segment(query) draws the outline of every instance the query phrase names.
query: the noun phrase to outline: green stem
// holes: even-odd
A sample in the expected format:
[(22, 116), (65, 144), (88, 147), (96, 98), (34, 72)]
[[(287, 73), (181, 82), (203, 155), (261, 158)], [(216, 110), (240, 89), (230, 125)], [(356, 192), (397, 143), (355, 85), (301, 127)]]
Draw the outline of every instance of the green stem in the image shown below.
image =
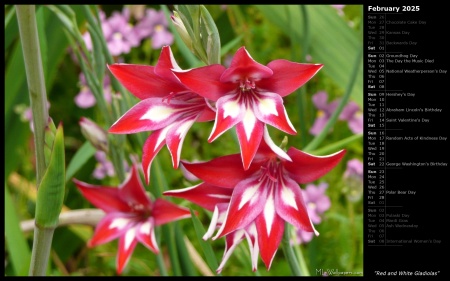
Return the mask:
[[(46, 170), (44, 147), (45, 145), (45, 130), (48, 120), (47, 99), (43, 67), (41, 57), (37, 25), (35, 14), (35, 5), (17, 5), (16, 10), (23, 53), (31, 106), (33, 118), (34, 136), (36, 156), (36, 180), (38, 188), (43, 178)], [(54, 228), (42, 228), (36, 225), (34, 232), (34, 238), (29, 273), (30, 276), (40, 276), (45, 275), (47, 269), (52, 239), (53, 239)]]
[(166, 243), (173, 272), (173, 276), (182, 276), (181, 266), (179, 262), (178, 253), (176, 246), (175, 235), (174, 229), (173, 228), (171, 224), (167, 224), (162, 226), (161, 225), (163, 235)]
[(296, 256), (290, 243), (290, 238), (289, 227), (290, 227), (288, 223), (286, 223), (285, 226), (284, 237), (282, 241), (282, 247), (289, 265), (291, 269), (293, 277), (294, 276), (303, 276), (302, 272), (299, 266), (299, 263)]
[(359, 140), (363, 137), (363, 133), (359, 133), (338, 141), (329, 145), (323, 147), (319, 149), (312, 151), (307, 151), (310, 153), (316, 155), (323, 155), (336, 152), (336, 151), (345, 147), (350, 143), (354, 141)]
[(299, 260), (300, 267), (302, 272), (304, 276), (310, 276), (310, 274), (307, 266), (306, 263), (301, 247), (301, 245), (297, 245), (296, 247), (295, 245), (295, 252)]
[(34, 5), (16, 5), (16, 10), (22, 47), (29, 92), (30, 104), (32, 109), (34, 132), (34, 136), (36, 159), (36, 176), (37, 186), (39, 186), (46, 169), (44, 149), (45, 141), (45, 129), (48, 119), (47, 100), (44, 75), (43, 67), (41, 58), (39, 40)]
[(329, 129), (334, 125), (344, 107), (347, 103), (350, 97), (353, 87), (355, 83), (359, 68), (361, 64), (363, 48), (360, 48), (355, 61), (352, 74), (350, 78), (348, 86), (344, 95), (338, 106), (326, 124), (324, 128), (304, 149), (304, 151), (310, 151), (316, 149), (319, 145), (325, 138), (328, 133)]
[(34, 232), (34, 241), (32, 251), (32, 255), (29, 273), (29, 276), (45, 276), (48, 265), (48, 263), (53, 236), (55, 228), (42, 228), (36, 225)]
[(354, 267), (354, 259), (356, 255), (357, 246), (355, 241), (357, 241), (357, 236), (355, 226), (355, 216), (354, 205), (351, 201), (347, 199), (347, 206), (348, 210), (349, 218), (351, 233), (351, 238), (354, 244), (351, 248), (351, 254), (349, 257), (348, 265), (347, 270), (351, 272)]
[[(168, 274), (164, 261), (163, 253), (161, 250), (156, 256), (156, 260), (158, 268), (160, 271), (160, 275), (163, 276), (168, 276)], [(160, 245), (161, 239), (161, 234), (162, 230), (161, 227), (159, 227), (155, 229), (155, 233), (157, 244)]]
[[(297, 101), (300, 113), (300, 129), (301, 135), (300, 135), (302, 147), (306, 145), (307, 138), (306, 115), (306, 107), (307, 103), (306, 98), (306, 85), (302, 86), (297, 93)], [(300, 5), (301, 14), (303, 15), (303, 41), (301, 45), (303, 49), (301, 56), (302, 60), (306, 61), (306, 57), (308, 53), (309, 47), (310, 35), (308, 14), (305, 5)], [(295, 34), (295, 31), (290, 33)]]

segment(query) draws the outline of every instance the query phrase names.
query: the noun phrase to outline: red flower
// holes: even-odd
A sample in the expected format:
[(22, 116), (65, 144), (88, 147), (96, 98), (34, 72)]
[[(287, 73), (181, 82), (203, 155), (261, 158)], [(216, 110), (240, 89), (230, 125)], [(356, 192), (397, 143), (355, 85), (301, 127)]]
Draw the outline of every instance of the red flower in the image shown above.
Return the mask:
[(74, 182), (85, 198), (94, 205), (107, 213), (97, 225), (93, 236), (88, 243), (89, 248), (109, 242), (119, 237), (119, 248), (116, 262), (117, 270), (119, 275), (127, 264), (136, 245), (140, 242), (157, 255), (159, 251), (155, 238), (154, 231), (154, 227), (191, 216), (189, 209), (183, 208), (165, 200), (159, 198), (152, 202), (148, 195), (147, 195), (140, 179), (137, 167), (133, 165), (132, 170), (127, 179), (118, 188), (103, 186), (96, 186), (73, 179)]
[(295, 148), (291, 148), (286, 152), (291, 161), (273, 151), (272, 145), (262, 141), (253, 161), (247, 170), (243, 170), (240, 164), (240, 155), (236, 154), (220, 157), (207, 162), (197, 163), (182, 162), (186, 169), (205, 182), (196, 186), (179, 190), (165, 191), (164, 195), (179, 197), (195, 203), (206, 209), (214, 212), (208, 232), (204, 235), (204, 239), (210, 238), (216, 228), (220, 228), (213, 239), (226, 236), (226, 247), (222, 262), (217, 271), (221, 271), (226, 261), (237, 244), (246, 237), (250, 245), (253, 267), (256, 271), (257, 257), (260, 250), (262, 259), (269, 270), (284, 233), (285, 221), (305, 231), (318, 233), (314, 228), (310, 218), (298, 184), (303, 184), (314, 181), (326, 174), (337, 165), (345, 154), (345, 150), (326, 156), (315, 156), (301, 151)]
[(248, 169), (262, 139), (264, 123), (273, 126), (289, 134), (296, 134), (295, 130), (287, 116), (283, 103), (283, 97), (291, 93), (303, 85), (318, 72), (323, 64), (303, 64), (280, 59), (271, 61), (266, 67), (252, 59), (245, 47), (241, 47), (236, 53), (228, 69), (221, 65), (216, 64), (184, 71), (174, 70), (174, 74), (180, 79), (182, 83), (205, 98), (216, 102), (217, 109), (214, 126), (208, 141), (212, 142), (226, 131), (236, 125), (236, 130), (240, 145), (244, 169)]
[(215, 112), (211, 108), (204, 98), (196, 94), (179, 82), (170, 69), (180, 69), (173, 57), (170, 47), (166, 46), (162, 48), (160, 57), (156, 66), (128, 64), (113, 64), (108, 67), (117, 79), (134, 95), (141, 100), (112, 125), (108, 132), (120, 134), (130, 134), (145, 131), (153, 131), (144, 144), (142, 162), (146, 183), (149, 182), (151, 162), (162, 147), (166, 144), (171, 154), (174, 168), (178, 168), (182, 145), (184, 139), (188, 131), (194, 122), (201, 122), (213, 120)]

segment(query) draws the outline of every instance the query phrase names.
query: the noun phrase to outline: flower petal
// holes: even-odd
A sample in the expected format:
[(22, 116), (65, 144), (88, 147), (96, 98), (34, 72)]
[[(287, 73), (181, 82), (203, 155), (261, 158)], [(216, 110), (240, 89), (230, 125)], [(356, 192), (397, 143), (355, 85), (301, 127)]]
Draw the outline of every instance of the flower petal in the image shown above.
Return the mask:
[(161, 149), (166, 143), (166, 137), (167, 133), (170, 128), (170, 126), (163, 129), (155, 131), (148, 137), (144, 144), (143, 148), (142, 163), (146, 184), (149, 184), (151, 164), (154, 158)]
[(216, 235), (213, 239), (214, 240), (230, 233), (238, 229), (245, 227), (251, 223), (263, 210), (267, 195), (267, 180), (261, 181), (260, 182), (259, 177), (253, 177), (240, 182), (234, 189), (228, 209), (226, 218), (224, 222)]
[(312, 96), (312, 101), (317, 109), (321, 110), (325, 110), (326, 109), (328, 105), (327, 100), (328, 102), (328, 96), (327, 92), (323, 91), (320, 91), (318, 92)]
[(154, 72), (154, 67), (146, 65), (126, 64), (117, 63), (117, 64), (108, 65), (109, 69), (112, 73), (123, 85), (130, 92), (141, 100), (153, 97), (163, 97), (168, 95), (173, 92), (185, 91), (185, 87), (181, 83), (176, 83), (158, 76)]
[(173, 167), (175, 169), (177, 169), (179, 164), (180, 156), (183, 142), (187, 133), (196, 120), (197, 116), (195, 115), (191, 115), (178, 122), (174, 123), (169, 130), (167, 134), (166, 139), (167, 146), (171, 155)]
[(245, 107), (240, 101), (239, 95), (232, 94), (222, 97), (218, 100), (216, 104), (217, 110), (215, 123), (211, 133), (208, 139), (209, 142), (211, 142), (238, 123), (243, 119), (245, 111)]
[(233, 155), (222, 156), (206, 162), (189, 163), (185, 161), (181, 161), (187, 170), (202, 180), (212, 185), (228, 188), (233, 188), (241, 181), (261, 168), (258, 166), (251, 167), (246, 171), (242, 168), (241, 161), (241, 156), (238, 154), (231, 154)]
[(160, 56), (156, 65), (154, 69), (155, 74), (168, 81), (170, 81), (175, 84), (180, 84), (180, 83), (177, 77), (173, 74), (172, 69), (181, 70), (181, 69), (176, 62), (172, 52), (170, 46), (163, 46), (161, 52)]
[(246, 236), (250, 251), (252, 263), (252, 270), (254, 273), (257, 269), (258, 261), (259, 249), (259, 245), (258, 232), (255, 223), (251, 223), (250, 225), (245, 228), (245, 236)]
[(236, 131), (240, 146), (242, 161), (244, 169), (247, 170), (249, 167), (257, 151), (264, 133), (264, 124), (256, 118), (251, 109), (247, 109), (244, 117), (242, 121), (236, 125)]
[(130, 109), (113, 124), (109, 130), (110, 133), (125, 134), (137, 133), (144, 131), (151, 131), (160, 129), (166, 127), (179, 118), (182, 108), (186, 106), (184, 102), (173, 100), (169, 103), (160, 98), (150, 98), (139, 102)]
[(106, 212), (121, 211), (126, 212), (130, 211), (130, 207), (128, 205), (119, 195), (119, 190), (114, 187), (107, 187), (97, 186), (85, 183), (78, 180), (74, 178), (73, 181), (78, 188), (86, 199), (92, 204), (96, 207), (101, 209)]
[(206, 183), (202, 183), (197, 185), (190, 187), (182, 189), (165, 191), (163, 195), (167, 196), (171, 196), (185, 199), (194, 203), (210, 211), (214, 211), (215, 205), (221, 203), (226, 203), (230, 202), (231, 196), (233, 190), (229, 188), (225, 188), (216, 186)]
[(261, 257), (266, 266), (267, 270), (269, 270), (271, 266), (273, 260), (283, 237), (284, 231), (284, 220), (277, 214), (276, 209), (278, 209), (278, 205), (276, 205), (274, 196), (272, 191), (267, 199), (265, 204), (264, 211), (256, 218), (255, 222), (257, 230), (258, 236), (258, 242), (260, 246)]
[(310, 133), (311, 134), (315, 136), (319, 134), (322, 131), (326, 124), (329, 120), (329, 116), (325, 115), (322, 111), (322, 115), (321, 116), (319, 115), (315, 120), (312, 126), (309, 131)]
[(87, 246), (92, 247), (109, 242), (113, 240), (122, 235), (131, 227), (135, 224), (136, 216), (131, 215), (128, 213), (112, 212), (114, 213), (109, 213), (104, 216), (97, 225), (95, 229), (93, 237), (89, 241)]
[(312, 232), (316, 232), (308, 214), (307, 208), (304, 201), (301, 190), (297, 184), (292, 180), (286, 177), (278, 177), (279, 180), (278, 187), (275, 194), (275, 206), (277, 206), (276, 211), (279, 216), (285, 221), (302, 230)]
[(140, 242), (144, 245), (154, 253), (157, 254), (159, 253), (159, 249), (156, 241), (154, 229), (155, 226), (153, 217), (149, 217), (146, 221), (140, 224), (136, 227), (136, 236), (139, 242)]
[(345, 154), (347, 150), (342, 150), (333, 154), (328, 155), (324, 156), (315, 156), (292, 147), (287, 152), (293, 161), (291, 162), (283, 162), (283, 166), (288, 172), (290, 178), (294, 180), (299, 184), (308, 183), (318, 179), (327, 173), (331, 170), (338, 164)]
[(273, 75), (273, 71), (268, 67), (261, 64), (255, 61), (244, 47), (240, 47), (235, 54), (233, 58), (229, 68), (224, 71), (220, 78), (220, 82), (226, 83), (230, 82), (233, 83), (237, 83), (240, 81), (244, 81), (249, 78), (257, 81), (263, 79), (269, 78)]
[(216, 111), (208, 102), (205, 97), (205, 102), (206, 106), (202, 112), (201, 111), (198, 117), (197, 122), (205, 122), (209, 121), (214, 120), (216, 115)]
[(116, 263), (117, 271), (118, 274), (121, 274), (123, 270), (126, 266), (130, 259), (131, 255), (133, 252), (136, 246), (138, 241), (136, 237), (137, 226), (134, 227), (130, 228), (126, 231), (124, 235), (120, 237), (118, 247), (118, 251)]
[(225, 237), (225, 250), (220, 264), (216, 271), (217, 274), (220, 274), (222, 270), (234, 250), (237, 246), (244, 238), (244, 230), (241, 229), (233, 232), (229, 234)]
[(232, 83), (222, 83), (219, 81), (220, 77), (224, 71), (225, 67), (218, 64), (211, 65), (188, 70), (183, 70), (173, 71), (174, 74), (179, 78), (182, 83), (193, 91), (204, 97), (213, 101), (217, 101), (221, 97), (226, 94), (236, 89), (236, 85)]
[(269, 92), (260, 92), (255, 100), (255, 102), (253, 105), (253, 110), (256, 117), (263, 122), (275, 127), (287, 133), (292, 135), (296, 134), (296, 131), (288, 117), (282, 99), (278, 94)]
[(323, 66), (323, 64), (312, 64), (300, 63), (292, 62), (287, 60), (279, 59), (271, 62), (266, 66), (273, 70), (273, 75), (269, 78), (258, 81), (257, 87), (265, 90), (276, 93), (283, 97), (290, 94), (302, 86), (312, 78)]
[(360, 108), (355, 102), (351, 101), (344, 107), (339, 117), (340, 120), (345, 120), (350, 121), (360, 109)]
[(155, 226), (161, 225), (170, 222), (182, 219), (192, 217), (189, 209), (182, 207), (170, 202), (160, 198), (157, 198), (154, 203), (154, 206), (152, 214), (154, 218), (155, 222)]
[(119, 196), (126, 202), (131, 206), (142, 206), (138, 208), (141, 209), (141, 208), (150, 210), (152, 206), (150, 199), (146, 193), (143, 185), (142, 184), (138, 169), (136, 165), (133, 165), (131, 171), (126, 179), (119, 187)]
[(202, 238), (202, 239), (206, 241), (207, 239), (211, 238), (215, 229), (220, 227), (223, 223), (225, 221), (227, 209), (228, 209), (229, 202), (225, 203), (220, 203), (216, 205), (215, 205), (212, 217), (211, 216), (211, 221), (207, 231)]
[[(270, 154), (274, 153), (279, 157), (288, 161), (292, 161), (292, 159), (288, 156), (286, 152), (278, 146), (277, 147), (271, 138), (268, 131), (267, 126), (264, 126), (264, 141), (261, 142), (258, 150), (257, 153), (258, 156), (263, 156), (260, 154), (267, 154), (266, 159), (271, 157)], [(259, 161), (259, 157), (255, 156), (253, 162), (255, 162), (255, 158), (258, 163)], [(270, 153), (266, 152), (268, 147), (269, 150), (270, 148)]]

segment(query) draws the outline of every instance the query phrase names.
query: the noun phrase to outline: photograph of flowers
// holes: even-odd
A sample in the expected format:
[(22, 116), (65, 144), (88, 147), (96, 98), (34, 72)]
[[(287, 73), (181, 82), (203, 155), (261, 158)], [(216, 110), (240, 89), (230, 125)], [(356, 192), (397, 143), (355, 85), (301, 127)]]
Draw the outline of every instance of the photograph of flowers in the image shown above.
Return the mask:
[(5, 5), (5, 276), (363, 276), (363, 5), (324, 5)]

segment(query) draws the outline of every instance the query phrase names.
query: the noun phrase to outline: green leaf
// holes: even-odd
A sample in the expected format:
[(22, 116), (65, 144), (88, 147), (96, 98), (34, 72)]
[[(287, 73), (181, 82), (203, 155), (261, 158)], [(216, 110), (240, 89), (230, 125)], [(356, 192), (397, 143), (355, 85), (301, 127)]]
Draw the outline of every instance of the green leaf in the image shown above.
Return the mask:
[(220, 64), (220, 50), (221, 46), (220, 42), (220, 38), (218, 30), (214, 20), (208, 10), (202, 5), (200, 5), (201, 13), (201, 22), (202, 32), (203, 46), (206, 51), (207, 56), (209, 65), (214, 64)]
[(16, 17), (15, 6), (11, 6), (9, 10), (9, 11), (6, 12), (5, 19), (5, 38), (4, 36), (5, 42), (5, 51), (12, 44), (15, 39), (17, 39), (19, 33), (18, 28), (17, 20)]
[(221, 56), (225, 55), (228, 52), (232, 49), (235, 48), (242, 39), (243, 37), (242, 33), (241, 35), (237, 36), (237, 37), (230, 41), (221, 48)]
[(15, 208), (13, 204), (11, 196), (5, 183), (4, 191), (5, 193), (5, 225), (5, 245), (7, 246), (8, 250), (9, 261), (11, 261), (16, 276), (26, 276), (28, 272), (31, 257), (31, 253), (24, 236), (20, 228), (20, 221)]
[(361, 134), (356, 134), (346, 138), (339, 141), (323, 147), (310, 152), (312, 153), (310, 154), (317, 155), (326, 155), (328, 154), (337, 152), (339, 150), (344, 148), (348, 146), (348, 144), (357, 140), (361, 140), (362, 142), (363, 133), (359, 133)]
[[(336, 84), (343, 89), (348, 85), (353, 67), (354, 56), (363, 46), (363, 41), (362, 34), (351, 28), (343, 18), (339, 16), (333, 8), (328, 5), (306, 5), (309, 18), (310, 29), (309, 40), (310, 44), (309, 48), (310, 54), (315, 62), (325, 64), (321, 71), (331, 77)], [(294, 32), (295, 36), (302, 38), (303, 22), (299, 7), (294, 5), (256, 5), (264, 15), (289, 36), (288, 32)], [(359, 71), (355, 86), (351, 93), (352, 99), (362, 107), (363, 105), (363, 72)], [(293, 25), (297, 27), (295, 30), (289, 27)]]
[(65, 166), (64, 137), (62, 124), (60, 124), (57, 130), (53, 147), (52, 153), (49, 164), (39, 187), (37, 195), (35, 220), (37, 225), (46, 228), (56, 227), (58, 223), (59, 217), (63, 204), (65, 189)]
[(204, 229), (202, 224), (195, 214), (191, 208), (191, 216), (197, 236), (199, 242), (205, 256), (205, 259), (208, 264), (208, 265), (213, 272), (215, 272), (216, 271), (218, 267), (218, 263), (216, 257), (212, 248), (210, 244), (204, 241), (202, 237), (206, 231)]
[(175, 240), (177, 248), (178, 256), (183, 276), (198, 276), (198, 275), (194, 268), (195, 268), (190, 256), (187, 250), (186, 245), (184, 241), (184, 233), (181, 228), (179, 222), (175, 222), (174, 225), (175, 236)]
[(69, 181), (82, 166), (95, 154), (96, 150), (90, 143), (89, 141), (86, 141), (80, 148), (73, 157), (68, 165), (66, 172), (66, 176), (65, 181)]

